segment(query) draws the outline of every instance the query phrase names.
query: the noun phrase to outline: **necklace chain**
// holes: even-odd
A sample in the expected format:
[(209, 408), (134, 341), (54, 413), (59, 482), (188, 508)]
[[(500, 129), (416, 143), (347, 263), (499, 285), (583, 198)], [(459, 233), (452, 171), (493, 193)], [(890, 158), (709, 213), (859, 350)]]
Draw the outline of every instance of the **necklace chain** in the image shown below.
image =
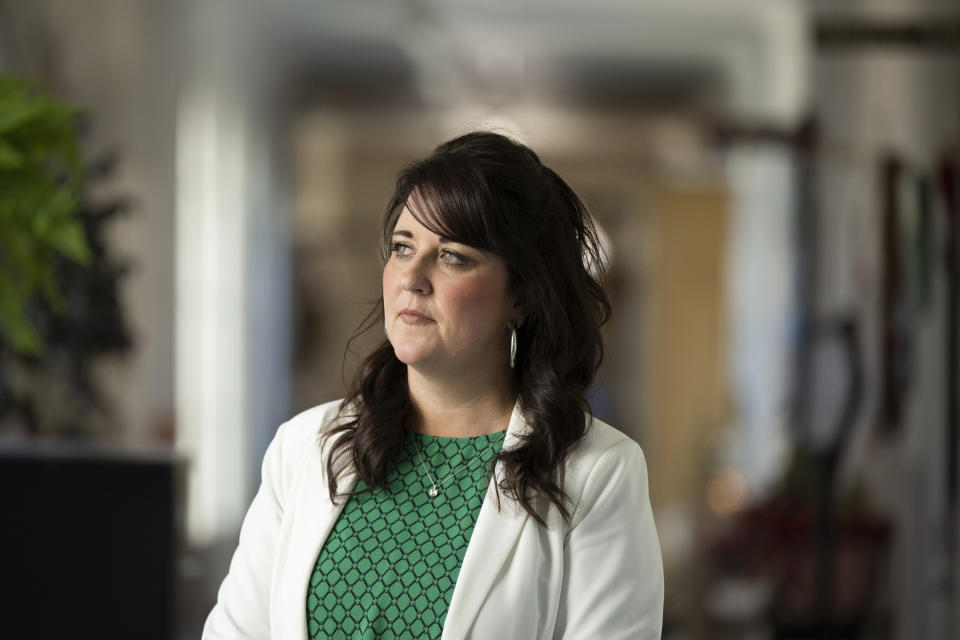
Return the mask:
[(429, 497), (436, 497), (439, 493), (441, 488), (461, 471), (470, 466), (479, 459), (490, 449), (501, 442), (506, 436), (506, 432), (504, 435), (497, 439), (482, 450), (467, 462), (450, 473), (438, 483), (433, 477), (425, 463), (415, 437), (413, 441), (415, 446), (420, 463), (430, 480), (432, 486), (428, 493)]

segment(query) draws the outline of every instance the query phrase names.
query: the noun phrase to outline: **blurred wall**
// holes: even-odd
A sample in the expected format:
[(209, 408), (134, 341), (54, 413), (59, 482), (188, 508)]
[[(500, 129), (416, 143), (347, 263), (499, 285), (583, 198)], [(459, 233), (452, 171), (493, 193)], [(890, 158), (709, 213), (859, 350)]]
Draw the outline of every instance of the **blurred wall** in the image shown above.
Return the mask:
[(174, 183), (174, 149), (178, 67), (185, 34), (180, 28), (180, 2), (153, 3), (106, 0), (78, 3), (49, 0), (26, 1), (17, 0), (0, 3), (0, 71), (23, 74), (38, 79), (49, 91), (86, 109), (90, 116), (90, 131), (83, 141), (83, 151), (90, 157), (112, 150), (119, 153), (119, 167), (103, 191), (133, 200), (134, 209), (130, 218), (112, 224), (110, 231), (116, 255), (132, 259), (133, 271), (125, 280), (121, 295), (132, 326), (135, 347), (127, 361), (104, 364), (99, 377), (114, 407), (124, 439), (132, 443), (172, 442), (174, 413), (174, 245), (175, 196)]
[[(858, 321), (863, 349), (866, 393), (844, 469), (846, 486), (865, 480), (879, 507), (893, 516), (898, 528), (894, 546), (892, 592), (886, 596), (898, 613), (894, 621), (897, 638), (942, 638), (957, 630), (960, 595), (949, 591), (950, 547), (957, 548), (960, 540), (947, 540), (951, 519), (957, 516), (947, 511), (945, 398), (960, 391), (945, 387), (945, 282), (938, 276), (926, 303), (917, 297), (914, 244), (917, 216), (915, 188), (908, 186), (918, 176), (933, 178), (937, 164), (952, 147), (955, 155), (960, 133), (960, 57), (955, 49), (904, 43), (886, 44), (862, 42), (820, 48), (815, 65), (815, 110), (823, 142), (817, 194), (821, 225), (818, 237), (821, 274), (815, 303), (818, 315), (847, 314)], [(893, 425), (884, 413), (884, 392), (882, 348), (882, 315), (884, 278), (890, 267), (882, 238), (881, 160), (897, 157), (906, 171), (901, 212), (904, 228), (908, 308), (898, 321), (907, 333), (909, 352), (900, 363), (905, 382), (903, 417)], [(933, 25), (957, 18), (956, 4), (932, 1), (885, 0), (876, 2), (814, 3), (818, 20), (836, 23), (853, 19), (880, 26), (904, 24)], [(939, 266), (943, 257), (944, 223), (942, 203), (932, 203), (934, 231), (933, 261)]]

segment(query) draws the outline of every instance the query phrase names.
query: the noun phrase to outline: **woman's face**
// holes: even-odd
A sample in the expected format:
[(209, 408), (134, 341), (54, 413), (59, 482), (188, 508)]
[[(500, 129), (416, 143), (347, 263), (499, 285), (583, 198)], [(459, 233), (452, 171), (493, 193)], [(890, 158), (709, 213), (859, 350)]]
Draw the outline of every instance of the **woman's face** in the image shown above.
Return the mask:
[(441, 237), (421, 225), (405, 207), (398, 218), (392, 238), (392, 252), (383, 270), (383, 290), (385, 322), (388, 337), (399, 360), (415, 368), (450, 374), (469, 372), (483, 374), (497, 367), (506, 367), (509, 329), (512, 324), (514, 301), (510, 295), (507, 268), (500, 257)]

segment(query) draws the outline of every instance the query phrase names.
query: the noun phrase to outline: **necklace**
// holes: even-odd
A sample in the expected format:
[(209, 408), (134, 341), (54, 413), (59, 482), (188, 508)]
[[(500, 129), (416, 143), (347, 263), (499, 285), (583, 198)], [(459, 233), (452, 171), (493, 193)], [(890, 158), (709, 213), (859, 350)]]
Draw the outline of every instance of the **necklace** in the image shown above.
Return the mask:
[(483, 454), (494, 446), (502, 442), (506, 435), (506, 431), (503, 436), (493, 442), (466, 463), (460, 466), (438, 482), (434, 480), (434, 478), (425, 464), (415, 437), (414, 443), (420, 463), (429, 478), (432, 485), (427, 494), (432, 498), (438, 496), (441, 488), (461, 471), (470, 466), (475, 462), (480, 459)]

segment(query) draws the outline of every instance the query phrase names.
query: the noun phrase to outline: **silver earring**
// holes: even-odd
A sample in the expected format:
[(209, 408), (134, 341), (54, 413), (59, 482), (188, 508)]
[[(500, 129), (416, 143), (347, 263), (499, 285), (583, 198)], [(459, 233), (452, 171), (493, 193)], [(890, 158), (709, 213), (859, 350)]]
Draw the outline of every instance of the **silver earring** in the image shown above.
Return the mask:
[(516, 328), (512, 326), (511, 330), (510, 349), (510, 356), (509, 363), (511, 369), (515, 368), (515, 362), (517, 347), (517, 335)]

